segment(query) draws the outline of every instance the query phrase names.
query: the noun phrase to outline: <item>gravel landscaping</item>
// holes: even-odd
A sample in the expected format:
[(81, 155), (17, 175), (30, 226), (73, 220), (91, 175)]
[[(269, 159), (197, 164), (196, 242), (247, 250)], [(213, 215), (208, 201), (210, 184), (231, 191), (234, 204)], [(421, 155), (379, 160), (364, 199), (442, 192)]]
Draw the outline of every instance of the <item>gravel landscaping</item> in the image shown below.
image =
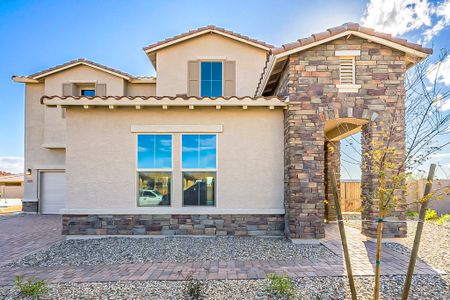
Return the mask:
[[(432, 222), (427, 222), (425, 224), (421, 239), (419, 251), (419, 258), (426, 262), (428, 264), (436, 268), (444, 271), (450, 274), (450, 224), (447, 222), (442, 225), (438, 225)], [(408, 256), (409, 258), (412, 247), (417, 224), (416, 222), (408, 222), (408, 238), (400, 239), (395, 243), (385, 243), (383, 246)], [(345, 225), (360, 229), (360, 222), (356, 221), (348, 221)]]
[(280, 260), (303, 259), (319, 259), (336, 255), (321, 245), (297, 245), (284, 238), (231, 237), (200, 238), (196, 237), (168, 237), (166, 238), (111, 238), (80, 240), (68, 240), (54, 245), (46, 249), (27, 256), (8, 265), (16, 267), (72, 265), (87, 265), (156, 262), (184, 262), (226, 260)]
[[(51, 285), (49, 294), (39, 299), (183, 299), (184, 282), (176, 281), (136, 281), (132, 282), (65, 284)], [(204, 289), (205, 299), (272, 299), (266, 291), (268, 280), (229, 280), (227, 281), (208, 281)], [(349, 299), (350, 293), (346, 278), (338, 277), (314, 277), (295, 279), (295, 299)], [(450, 299), (450, 276), (415, 276), (409, 299)], [(382, 276), (381, 299), (400, 299), (404, 276)], [(356, 285), (359, 299), (373, 299), (373, 277), (355, 277)], [(0, 299), (22, 299), (14, 287), (1, 287), (0, 292)]]

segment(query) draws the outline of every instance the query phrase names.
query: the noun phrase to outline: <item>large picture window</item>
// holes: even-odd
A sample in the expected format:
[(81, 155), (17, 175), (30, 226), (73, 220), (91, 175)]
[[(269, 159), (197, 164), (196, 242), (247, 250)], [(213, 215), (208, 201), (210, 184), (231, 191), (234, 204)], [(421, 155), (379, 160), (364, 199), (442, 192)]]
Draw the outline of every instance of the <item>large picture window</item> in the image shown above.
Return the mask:
[(222, 73), (223, 63), (221, 62), (201, 62), (201, 68), (200, 72), (201, 76), (200, 93), (202, 97), (218, 97), (223, 95), (222, 89), (223, 87)]
[(215, 206), (215, 193), (217, 162), (217, 139), (216, 135), (208, 134), (203, 135), (193, 134), (182, 135), (182, 164), (183, 186), (183, 206)]
[(170, 206), (171, 177), (172, 171), (172, 135), (167, 135), (146, 134), (144, 135), (138, 135), (137, 139), (138, 155), (137, 153), (138, 193), (138, 206), (142, 207), (151, 206)]

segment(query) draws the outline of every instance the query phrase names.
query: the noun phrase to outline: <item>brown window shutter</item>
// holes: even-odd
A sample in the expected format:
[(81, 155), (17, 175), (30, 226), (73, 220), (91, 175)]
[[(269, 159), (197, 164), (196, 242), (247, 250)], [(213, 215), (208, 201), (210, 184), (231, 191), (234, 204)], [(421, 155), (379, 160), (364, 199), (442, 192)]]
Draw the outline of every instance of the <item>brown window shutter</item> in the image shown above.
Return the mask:
[(224, 91), (223, 95), (226, 97), (236, 96), (236, 62), (234, 61), (225, 61), (224, 64)]
[(96, 96), (100, 96), (102, 97), (106, 96), (106, 84), (102, 83), (101, 84), (97, 83), (95, 86), (95, 94)]
[(199, 65), (198, 61), (189, 61), (188, 64), (188, 96), (200, 96), (200, 90), (199, 92), (200, 87), (199, 80), (200, 74), (199, 69)]
[(65, 96), (75, 96), (75, 85), (72, 83), (63, 83), (62, 88), (62, 95)]

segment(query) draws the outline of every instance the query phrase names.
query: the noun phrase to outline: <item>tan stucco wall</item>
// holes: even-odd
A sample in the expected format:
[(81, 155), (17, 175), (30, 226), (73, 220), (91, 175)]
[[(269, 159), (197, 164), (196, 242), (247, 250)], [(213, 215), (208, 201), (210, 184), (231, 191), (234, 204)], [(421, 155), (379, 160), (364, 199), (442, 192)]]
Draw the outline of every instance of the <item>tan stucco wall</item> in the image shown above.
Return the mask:
[(127, 83), (126, 90), (126, 95), (129, 96), (155, 96), (156, 94), (156, 84), (154, 83), (138, 83), (140, 84)]
[(91, 82), (103, 83), (107, 83), (107, 95), (118, 96), (123, 96), (125, 91), (125, 82), (123, 78), (110, 74), (104, 71), (98, 70), (85, 65), (79, 65), (54, 74), (53, 74), (45, 78), (45, 95), (62, 95), (62, 87), (63, 83), (93, 81)]
[[(133, 108), (124, 108), (113, 110), (103, 108), (89, 109), (71, 108), (67, 110), (67, 155), (66, 159), (67, 177), (67, 209), (85, 209), (92, 213), (107, 211), (111, 213), (134, 209), (133, 213), (149, 213), (160, 211), (160, 208), (137, 208), (136, 191), (136, 134), (131, 133), (131, 125), (177, 125), (190, 124), (223, 125), (224, 130), (218, 136), (217, 208), (195, 208), (198, 213), (223, 209), (254, 209), (267, 210), (274, 209), (283, 210), (283, 113), (282, 109), (270, 110), (266, 108), (250, 108), (246, 110), (239, 108), (225, 108), (220, 110), (210, 107), (191, 110), (184, 108), (171, 108), (166, 111), (156, 108), (137, 111)], [(174, 134), (173, 146), (174, 150), (173, 159), (174, 171), (172, 179), (172, 208), (182, 208), (182, 188), (180, 168), (180, 134)]]
[(65, 150), (51, 150), (43, 148), (42, 145), (44, 142), (45, 107), (40, 104), (40, 99), (44, 92), (44, 84), (26, 84), (25, 91), (25, 163), (24, 170), (32, 169), (32, 176), (25, 176), (24, 189), (24, 200), (29, 200), (36, 201), (38, 196), (37, 179), (37, 169), (65, 169)]
[(177, 94), (187, 94), (187, 80), (188, 76), (187, 71), (188, 61), (193, 60), (204, 60), (204, 58), (215, 58), (236, 61), (236, 96), (248, 96), (254, 94), (266, 60), (266, 51), (239, 42), (216, 34), (206, 34), (161, 50), (157, 52), (157, 90), (156, 92), (158, 96), (173, 96)]
[(57, 145), (59, 147), (65, 145), (66, 139), (66, 122), (62, 115), (64, 115), (63, 108), (57, 107), (44, 107), (44, 139), (43, 144), (47, 146), (53, 146)]

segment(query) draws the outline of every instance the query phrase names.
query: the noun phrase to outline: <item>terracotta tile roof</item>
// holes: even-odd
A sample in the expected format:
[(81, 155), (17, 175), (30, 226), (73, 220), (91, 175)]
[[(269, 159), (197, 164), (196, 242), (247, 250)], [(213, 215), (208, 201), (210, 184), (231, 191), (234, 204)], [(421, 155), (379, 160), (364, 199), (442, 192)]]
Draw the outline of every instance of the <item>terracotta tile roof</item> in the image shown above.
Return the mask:
[(234, 96), (230, 97), (220, 97), (214, 98), (180, 95), (176, 96), (126, 96), (86, 97), (78, 96), (74, 97), (70, 96), (45, 96), (41, 97), (41, 104), (48, 106), (79, 107), (107, 107), (111, 109), (122, 107), (135, 107), (139, 109), (142, 107), (161, 107), (166, 110), (169, 107), (200, 107), (212, 107), (216, 106), (223, 107), (243, 107), (244, 109), (248, 107), (268, 107), (273, 110), (276, 107), (286, 107), (287, 104), (284, 99), (276, 96), (260, 97), (254, 97), (248, 96), (238, 97)]
[(9, 173), (9, 174), (2, 176), (0, 176), (0, 182), (23, 182), (24, 180), (24, 175), (22, 174), (13, 174)]
[(84, 58), (77, 58), (79, 59), (72, 60), (63, 64), (38, 72), (28, 76), (27, 77), (32, 79), (36, 79), (42, 77), (42, 75), (63, 69), (72, 65), (76, 65), (81, 64), (91, 65), (96, 67), (122, 76), (131, 79), (135, 79), (136, 77), (125, 72), (100, 64)]
[(195, 35), (195, 34), (203, 32), (207, 33), (208, 32), (215, 31), (229, 35), (241, 39), (248, 41), (248, 42), (257, 44), (266, 48), (273, 48), (274, 46), (259, 40), (254, 39), (244, 35), (227, 30), (223, 28), (212, 25), (207, 26), (198, 28), (175, 36), (155, 43), (148, 46), (144, 47), (144, 51), (149, 52), (153, 49), (164, 45), (165, 44), (173, 42), (179, 39), (182, 39), (191, 35)]
[(195, 100), (214, 101), (218, 99), (225, 100), (225, 101), (230, 100), (249, 100), (253, 101), (262, 100), (272, 100), (277, 99), (281, 101), (285, 101), (283, 97), (273, 96), (260, 96), (256, 97), (250, 96), (241, 96), (217, 97), (215, 98), (207, 97), (189, 96), (182, 94), (184, 95), (170, 96), (95, 96), (91, 97), (85, 96), (60, 96), (56, 95), (48, 96), (50, 95), (45, 95), (41, 97), (41, 104), (46, 99), (50, 100), (55, 99), (60, 100), (71, 99), (69, 100), (91, 99), (89, 100), (96, 99), (104, 100), (113, 99), (118, 101), (123, 100), (133, 100), (137, 99), (148, 100), (154, 100), (158, 101), (163, 100)]
[(12, 175), (12, 173), (4, 171), (1, 171), (0, 169), (0, 176), (5, 176)]
[(355, 31), (367, 34), (373, 36), (381, 38), (398, 44), (424, 53), (431, 54), (433, 49), (423, 47), (418, 44), (408, 42), (407, 40), (394, 37), (392, 35), (378, 32), (373, 29), (361, 26), (356, 23), (347, 23), (336, 27), (330, 28), (323, 32), (313, 34), (309, 37), (301, 39), (291, 43), (285, 44), (280, 47), (270, 49), (272, 54), (277, 54), (294, 49), (300, 47), (306, 46), (312, 43), (320, 41), (346, 31)]

